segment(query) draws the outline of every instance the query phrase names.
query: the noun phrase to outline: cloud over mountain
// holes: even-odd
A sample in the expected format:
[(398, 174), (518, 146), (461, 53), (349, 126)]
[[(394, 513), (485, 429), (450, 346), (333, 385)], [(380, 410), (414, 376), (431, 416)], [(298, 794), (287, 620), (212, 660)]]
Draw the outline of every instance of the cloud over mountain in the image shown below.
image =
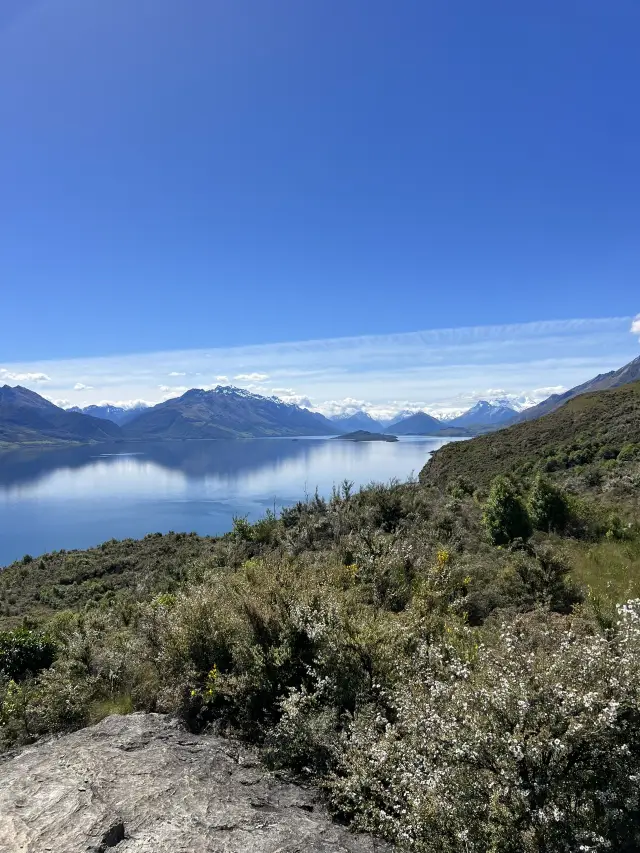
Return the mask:
[(269, 374), (255, 372), (251, 373), (241, 373), (235, 376), (234, 379), (239, 381), (248, 382), (261, 382), (265, 381), (269, 378)]
[[(268, 344), (200, 350), (173, 351), (93, 358), (6, 364), (0, 369), (0, 382), (19, 382), (36, 387), (45, 381), (51, 399), (65, 399), (79, 376), (83, 376), (83, 404), (96, 404), (101, 400), (144, 400), (155, 402), (179, 395), (192, 386), (205, 389), (234, 384), (267, 396), (277, 396), (332, 416), (362, 410), (377, 418), (387, 419), (403, 411), (455, 416), (481, 399), (502, 400), (519, 407), (533, 404), (552, 392), (580, 384), (599, 373), (616, 369), (637, 355), (637, 342), (628, 333), (640, 325), (640, 317), (552, 321), (485, 327), (429, 330), (411, 333)], [(181, 383), (172, 386), (169, 376)]]

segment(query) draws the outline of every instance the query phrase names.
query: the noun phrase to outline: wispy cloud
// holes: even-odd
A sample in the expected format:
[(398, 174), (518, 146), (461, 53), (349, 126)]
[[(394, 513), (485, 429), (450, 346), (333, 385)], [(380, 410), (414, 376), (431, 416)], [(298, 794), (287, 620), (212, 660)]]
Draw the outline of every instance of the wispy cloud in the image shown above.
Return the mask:
[[(616, 318), (553, 321), (499, 326), (428, 330), (405, 334), (369, 336), (215, 349), (133, 354), (98, 358), (6, 364), (0, 370), (0, 379), (35, 386), (46, 381), (48, 394), (55, 399), (65, 399), (80, 375), (87, 386), (82, 396), (87, 402), (144, 400), (155, 402), (182, 394), (188, 387), (213, 388), (217, 384), (228, 384), (231, 376), (236, 384), (330, 413), (346, 412), (351, 407), (363, 408), (381, 418), (402, 410), (460, 410), (496, 390), (503, 398), (531, 398), (581, 383), (597, 374), (619, 367), (638, 355), (638, 343), (629, 333), (640, 334), (640, 317)], [(176, 387), (167, 379), (182, 374), (189, 378)]]
[(91, 390), (93, 390), (93, 386), (84, 384), (80, 382), (76, 382), (73, 388), (74, 391)]
[(240, 373), (233, 378), (238, 381), (245, 382), (263, 382), (269, 379), (269, 374), (255, 372), (251, 373)]
[(51, 377), (45, 373), (39, 372), (14, 372), (0, 367), (0, 381), (8, 383), (9, 382), (24, 382), (34, 384), (38, 384), (51, 381)]

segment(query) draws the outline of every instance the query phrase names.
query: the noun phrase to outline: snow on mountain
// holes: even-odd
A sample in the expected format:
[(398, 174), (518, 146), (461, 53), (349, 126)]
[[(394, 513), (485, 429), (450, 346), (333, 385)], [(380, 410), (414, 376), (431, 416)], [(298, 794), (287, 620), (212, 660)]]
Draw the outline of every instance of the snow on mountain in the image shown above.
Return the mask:
[(365, 430), (371, 432), (381, 432), (384, 428), (382, 423), (365, 411), (361, 410), (352, 414), (344, 413), (333, 416), (330, 420), (339, 426), (341, 430), (350, 431)]

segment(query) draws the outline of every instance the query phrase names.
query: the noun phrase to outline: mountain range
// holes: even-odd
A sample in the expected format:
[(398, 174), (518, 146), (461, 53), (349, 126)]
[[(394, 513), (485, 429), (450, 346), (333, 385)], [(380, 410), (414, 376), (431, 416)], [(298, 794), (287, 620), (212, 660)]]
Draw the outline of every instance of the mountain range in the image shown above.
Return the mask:
[(150, 406), (144, 403), (139, 403), (133, 406), (123, 407), (109, 404), (101, 405), (89, 405), (82, 408), (75, 406), (65, 410), (67, 411), (76, 412), (111, 421), (119, 425), (123, 425), (137, 416), (142, 411), (146, 410)]
[(580, 394), (616, 388), (640, 380), (640, 356), (618, 370), (603, 374), (562, 394), (553, 395), (541, 403), (519, 412), (505, 401), (480, 401), (463, 414), (448, 420), (441, 420), (425, 412), (402, 413), (401, 417), (390, 423), (377, 420), (364, 410), (331, 418), (274, 397), (268, 397), (230, 386), (218, 386), (212, 390), (192, 389), (177, 397), (150, 407), (141, 404), (133, 408), (107, 405), (62, 409), (29, 389), (5, 385), (0, 388), (0, 446), (67, 442), (76, 443), (127, 440), (202, 439), (337, 435), (361, 430), (391, 435), (470, 436), (537, 419), (558, 409)]
[(83, 443), (97, 441), (108, 441), (116, 439), (120, 436), (120, 427), (108, 420), (62, 409), (29, 389), (19, 386), (14, 387), (5, 385), (0, 388), (0, 444), (31, 444), (54, 443), (62, 441)]

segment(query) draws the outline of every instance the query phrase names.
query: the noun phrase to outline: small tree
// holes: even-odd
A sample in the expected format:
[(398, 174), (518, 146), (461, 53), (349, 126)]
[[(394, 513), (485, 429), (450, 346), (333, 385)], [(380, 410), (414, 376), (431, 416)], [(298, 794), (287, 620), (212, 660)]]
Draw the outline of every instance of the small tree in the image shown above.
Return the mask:
[(528, 507), (531, 521), (535, 529), (549, 531), (560, 531), (565, 528), (569, 518), (569, 509), (567, 500), (562, 491), (555, 486), (544, 475), (538, 475), (530, 492)]
[(527, 509), (511, 481), (504, 477), (499, 477), (494, 480), (484, 509), (483, 522), (491, 541), (495, 545), (504, 545), (518, 538), (525, 540), (529, 538), (532, 532), (532, 526)]
[(19, 681), (27, 677), (51, 666), (55, 658), (56, 646), (52, 639), (45, 635), (37, 632), (21, 628), (14, 631), (0, 631), (0, 676), (5, 676), (15, 681)]

